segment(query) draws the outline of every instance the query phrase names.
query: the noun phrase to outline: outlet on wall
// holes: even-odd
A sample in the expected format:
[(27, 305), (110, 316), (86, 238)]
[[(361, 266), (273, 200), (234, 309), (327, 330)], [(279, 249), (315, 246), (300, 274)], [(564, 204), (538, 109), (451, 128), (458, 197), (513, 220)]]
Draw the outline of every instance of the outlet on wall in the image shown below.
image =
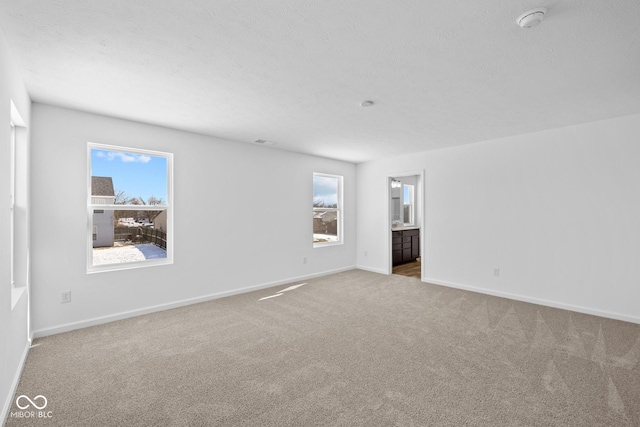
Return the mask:
[(307, 262), (307, 257), (305, 257), (307, 256), (303, 257), (302, 262), (304, 264), (308, 263)]
[(496, 276), (500, 276), (500, 269), (498, 268), (494, 268), (493, 271), (493, 275)]
[(61, 303), (67, 303), (71, 302), (71, 291), (63, 291), (61, 294)]

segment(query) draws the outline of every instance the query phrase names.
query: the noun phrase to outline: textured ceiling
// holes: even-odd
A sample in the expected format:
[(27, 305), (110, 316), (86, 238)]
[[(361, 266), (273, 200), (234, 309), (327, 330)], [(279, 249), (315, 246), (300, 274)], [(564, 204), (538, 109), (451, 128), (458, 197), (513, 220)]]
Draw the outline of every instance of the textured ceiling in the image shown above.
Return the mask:
[[(246, 142), (262, 139), (277, 143), (273, 147), (355, 162), (451, 146), (631, 114), (640, 113), (640, 0), (503, 1), (346, 0), (137, 0), (90, 1), (70, 0), (0, 0), (0, 25), (18, 63), (32, 100)], [(549, 9), (544, 23), (524, 31), (514, 21), (525, 10), (543, 5)], [(371, 108), (359, 107), (366, 98), (376, 102)]]

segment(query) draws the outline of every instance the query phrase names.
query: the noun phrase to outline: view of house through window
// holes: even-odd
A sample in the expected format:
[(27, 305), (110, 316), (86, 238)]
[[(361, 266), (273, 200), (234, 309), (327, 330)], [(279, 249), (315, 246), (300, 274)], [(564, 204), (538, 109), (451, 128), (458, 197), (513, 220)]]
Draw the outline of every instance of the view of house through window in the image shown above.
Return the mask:
[(342, 176), (314, 173), (313, 176), (313, 241), (314, 247), (340, 243), (342, 242), (342, 218), (341, 214), (342, 194)]
[(172, 258), (171, 231), (168, 219), (171, 215), (171, 184), (172, 154), (89, 143), (88, 206), (88, 239), (89, 243), (88, 264), (88, 272), (134, 267), (143, 265), (171, 263)]

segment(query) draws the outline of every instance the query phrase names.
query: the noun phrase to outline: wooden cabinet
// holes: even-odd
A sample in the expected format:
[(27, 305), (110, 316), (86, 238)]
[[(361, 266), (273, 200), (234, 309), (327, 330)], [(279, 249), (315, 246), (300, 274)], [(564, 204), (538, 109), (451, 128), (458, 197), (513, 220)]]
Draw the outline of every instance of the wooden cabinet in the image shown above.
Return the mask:
[(413, 229), (409, 230), (398, 230), (392, 232), (392, 260), (393, 266), (415, 261), (420, 255), (419, 229)]

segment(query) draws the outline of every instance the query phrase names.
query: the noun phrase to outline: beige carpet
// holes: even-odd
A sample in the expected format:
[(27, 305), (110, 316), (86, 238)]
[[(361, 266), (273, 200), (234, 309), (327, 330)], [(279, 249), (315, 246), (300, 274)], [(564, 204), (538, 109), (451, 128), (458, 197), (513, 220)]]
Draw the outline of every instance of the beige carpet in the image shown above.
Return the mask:
[(640, 426), (640, 325), (606, 319), (427, 284), (401, 276), (387, 276), (356, 270), (307, 281), (304, 285), (264, 300), (289, 286), (273, 288), (35, 340), (17, 394), (47, 397), (50, 419), (8, 419), (8, 425), (109, 426)]

